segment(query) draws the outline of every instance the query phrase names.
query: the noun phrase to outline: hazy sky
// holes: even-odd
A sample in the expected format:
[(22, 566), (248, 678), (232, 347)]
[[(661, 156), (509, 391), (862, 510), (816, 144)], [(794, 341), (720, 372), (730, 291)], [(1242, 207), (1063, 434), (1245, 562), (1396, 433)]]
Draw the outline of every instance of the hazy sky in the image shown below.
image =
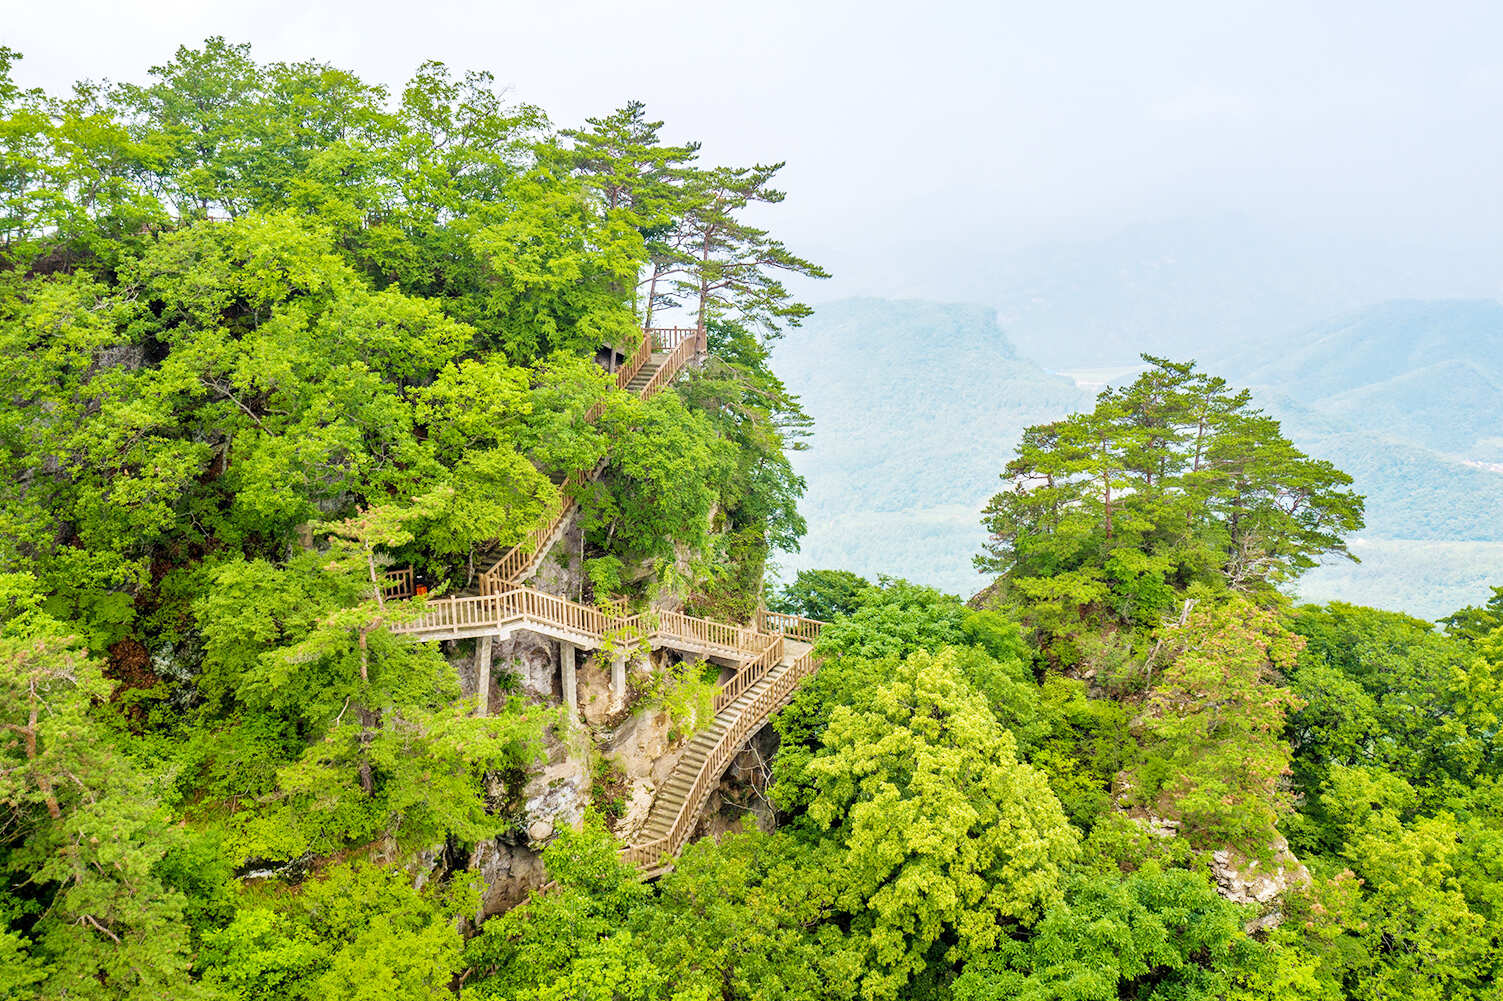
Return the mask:
[(675, 138), (703, 139), (707, 158), (724, 162), (785, 159), (788, 198), (774, 222), (789, 244), (837, 273), (821, 294), (945, 295), (985, 288), (990, 253), (1040, 242), (1099, 237), (1138, 221), (1233, 214), (1355, 245), (1495, 247), (1503, 218), (1503, 66), (1497, 55), (1503, 3), (1340, 2), (914, 3), (753, 0), (736, 4), (559, 0), (526, 3), (390, 2), (69, 0), (65, 4), (0, 0), (0, 42), (23, 51), (20, 82), (59, 90), (78, 77), (137, 79), (179, 45), (217, 34), (251, 42), (260, 59), (322, 59), (396, 86), (425, 58), (488, 71), (565, 126), (639, 97)]

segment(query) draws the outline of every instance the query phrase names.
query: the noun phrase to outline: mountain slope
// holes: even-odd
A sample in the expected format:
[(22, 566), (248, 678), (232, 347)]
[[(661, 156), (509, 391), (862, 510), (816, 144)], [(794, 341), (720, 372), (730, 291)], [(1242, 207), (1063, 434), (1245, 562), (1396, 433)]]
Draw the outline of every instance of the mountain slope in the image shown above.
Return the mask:
[[(810, 485), (804, 508), (811, 527), (803, 552), (783, 559), (785, 573), (808, 566), (838, 566), (868, 574), (901, 572), (916, 581), (966, 593), (983, 583), (969, 565), (984, 538), (977, 519), (1023, 427), (1088, 407), (1096, 387), (1083, 388), (1020, 357), (991, 310), (978, 306), (864, 299), (829, 304), (778, 347), (774, 361), (817, 421), (813, 447), (794, 461)], [(1487, 440), (1503, 433), (1503, 306), (1488, 301), (1392, 302), (1338, 318), (1293, 338), (1268, 342), (1205, 367), (1254, 388), (1256, 401), (1281, 421), (1297, 446), (1346, 470), (1367, 499), (1367, 526), (1354, 550), (1368, 562), (1320, 568), (1302, 582), (1301, 593), (1439, 616), (1479, 597), (1479, 581), (1503, 575), (1495, 560), (1503, 541), (1503, 478)]]
[(1353, 426), (1377, 428), (1383, 435), (1402, 441), (1414, 442), (1445, 453), (1472, 456), (1494, 451), (1483, 443), (1503, 432), (1503, 387), (1470, 361), (1446, 360), (1381, 381), (1341, 392), (1317, 403), (1320, 411)]
[(816, 420), (811, 450), (795, 457), (795, 465), (810, 483), (803, 509), (811, 526), (801, 552), (781, 559), (787, 571), (813, 566), (840, 566), (865, 574), (903, 572), (922, 582), (969, 594), (981, 582), (968, 563), (983, 538), (977, 517), (1024, 426), (1067, 414), (1090, 400), (1090, 394), (1020, 358), (988, 307), (910, 300), (853, 299), (827, 304), (777, 346), (773, 362)]
[(1444, 362), (1466, 363), (1493, 384), (1503, 380), (1503, 304), (1493, 300), (1399, 300), (1367, 307), (1281, 338), (1227, 355), (1223, 367), (1242, 382), (1274, 387), (1307, 405), (1356, 389), (1397, 379)]

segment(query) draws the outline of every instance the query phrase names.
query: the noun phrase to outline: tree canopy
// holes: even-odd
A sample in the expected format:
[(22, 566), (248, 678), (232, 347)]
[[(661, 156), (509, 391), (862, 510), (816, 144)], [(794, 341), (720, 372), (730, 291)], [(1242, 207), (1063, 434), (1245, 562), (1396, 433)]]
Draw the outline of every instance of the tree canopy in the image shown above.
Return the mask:
[[(1297, 449), (1249, 397), (1191, 365), (1161, 359), (1087, 412), (1028, 430), (984, 516), (992, 540), (977, 562), (999, 580), (969, 603), (901, 578), (812, 569), (776, 592), (763, 586), (768, 552), (797, 545), (803, 484), (789, 460), (811, 422), (770, 365), (770, 342), (809, 313), (783, 281), (824, 274), (762, 226), (781, 164), (709, 166), (634, 100), (567, 130), (497, 92), (490, 75), (426, 63), (395, 93), (325, 63), (266, 63), (216, 37), (125, 84), (83, 82), (63, 98), (14, 85), (15, 52), (0, 47), (0, 672), (0, 999), (295, 998), (660, 1001), (1148, 999), (1497, 1001), (1503, 973), (1503, 590), (1434, 624), (1339, 603), (1295, 608), (1279, 588), (1344, 548), (1364, 513), (1347, 475)], [(657, 723), (610, 718), (598, 731), (504, 676), (483, 714), (461, 684), (471, 647), (417, 644), (392, 629), (424, 604), (388, 598), (388, 570), (408, 564), (435, 593), (455, 593), (555, 508), (564, 489), (579, 502), (568, 585), (589, 598), (751, 621), (761, 607), (825, 619), (808, 676), (754, 744), (772, 757), (726, 775), (698, 837), (650, 884), (623, 861), (605, 817), (626, 812), (604, 756)], [(653, 321), (702, 320), (709, 354), (650, 400), (617, 390), (610, 367)], [(582, 763), (581, 822), (551, 834), (526, 901), (501, 907), (486, 880), (535, 860), (527, 799), (558, 794), (560, 758)], [(664, 716), (709, 693), (717, 669), (689, 659), (670, 667), (688, 691)]]

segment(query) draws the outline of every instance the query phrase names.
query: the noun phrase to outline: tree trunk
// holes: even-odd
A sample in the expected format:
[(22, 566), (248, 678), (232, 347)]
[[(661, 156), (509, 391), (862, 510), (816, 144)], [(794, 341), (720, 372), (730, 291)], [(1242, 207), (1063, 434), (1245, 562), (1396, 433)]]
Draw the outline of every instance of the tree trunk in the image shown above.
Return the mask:
[(4, 727), (22, 735), (27, 759), (32, 776), (42, 796), (50, 818), (54, 820), (60, 819), (61, 815), (60, 807), (51, 781), (36, 764), (37, 754), (37, 744), (38, 706), (34, 680), (30, 686), (31, 702), (28, 726), (24, 727), (6, 723)]
[(653, 266), (645, 305), (643, 325), (644, 329), (650, 329), (655, 300), (655, 289), (659, 275), (658, 267)]
[(373, 793), (373, 775), (370, 763), (368, 749), (373, 736), (373, 730), (377, 720), (376, 715), (364, 705), (364, 698), (367, 693), (369, 657), (367, 639), (368, 629), (362, 629), (359, 634), (361, 694), (362, 701), (357, 707), (357, 715), (361, 728), (359, 740), (360, 746), (359, 777), (362, 790), (368, 796)]

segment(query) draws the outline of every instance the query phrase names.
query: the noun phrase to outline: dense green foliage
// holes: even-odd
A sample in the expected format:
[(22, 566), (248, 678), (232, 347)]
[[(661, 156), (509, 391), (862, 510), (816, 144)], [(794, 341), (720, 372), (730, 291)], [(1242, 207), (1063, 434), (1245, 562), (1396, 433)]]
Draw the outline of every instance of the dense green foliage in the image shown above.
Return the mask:
[[(1146, 703), (1121, 699), (1054, 672), (1035, 674), (1036, 656), (1008, 616), (895, 580), (861, 589), (819, 642), (827, 660), (775, 721), (781, 738), (771, 791), (789, 821), (774, 834), (750, 832), (686, 848), (675, 871), (647, 890), (616, 866), (605, 833), (590, 829), (549, 849), (548, 866), (564, 887), (488, 923), (468, 951), (475, 997), (1049, 999), (1491, 998), (1499, 981), (1503, 915), (1496, 906), (1503, 846), (1494, 745), (1475, 751), (1465, 781), (1449, 785), (1417, 764), (1396, 768), (1350, 757), (1402, 751), (1423, 696), (1431, 726), (1496, 743), (1503, 678), (1502, 634), (1492, 625), (1487, 643), (1438, 635), (1406, 618), (1342, 606), (1273, 611), (1236, 597), (1173, 626), (1176, 652)], [(1268, 819), (1276, 814), (1309, 874), (1291, 876), (1273, 928), (1252, 922), (1271, 907), (1226, 900), (1211, 877), (1211, 849), (1274, 836)], [(1473, 676), (1430, 671), (1421, 656), (1405, 669), (1426, 692), (1400, 696), (1381, 720), (1324, 676), (1332, 671), (1385, 692), (1380, 678), (1432, 642), (1471, 663)], [(1179, 838), (1150, 833), (1131, 785), (1160, 776), (1153, 812), (1181, 818)], [(1328, 742), (1351, 731), (1361, 716), (1367, 742), (1339, 752)], [(1220, 795), (1239, 788), (1245, 798), (1228, 810)], [(842, 581), (835, 572), (804, 580)]]
[[(1169, 611), (1228, 594), (1268, 595), (1274, 587), (1313, 567), (1322, 555), (1346, 552), (1343, 535), (1362, 526), (1363, 499), (1345, 488), (1351, 479), (1327, 462), (1307, 457), (1282, 436), (1277, 422), (1251, 407), (1247, 391), (1232, 391), (1222, 379), (1197, 372), (1194, 365), (1149, 358), (1152, 367), (1126, 388), (1103, 390), (1093, 411), (1028, 429), (1002, 475), (1007, 487), (991, 499), (982, 517), (991, 539), (976, 565), (998, 576), (998, 597), (1032, 625), (1036, 640), (1054, 662), (1067, 665), (1096, 660), (1115, 670), (1110, 658), (1131, 655), (1133, 636), (1153, 627)], [(1093, 633), (1098, 622), (1109, 622), (1117, 629), (1104, 653)]]
[[(383, 598), (384, 567), (409, 563), (431, 591), (460, 590), (540, 521), (568, 473), (605, 464), (601, 478), (580, 488), (585, 562), (601, 598), (641, 599), (663, 588), (742, 619), (755, 610), (768, 548), (797, 546), (801, 482), (787, 462), (808, 420), (767, 366), (769, 325), (806, 314), (777, 275), (823, 273), (741, 218), (746, 204), (777, 201), (776, 164), (747, 170), (698, 165), (696, 145), (667, 146), (639, 103), (558, 133), (538, 108), (506, 104), (483, 72), (458, 77), (430, 62), (396, 95), (323, 63), (257, 63), (246, 47), (213, 39), (152, 70), (145, 84), (81, 84), (65, 98), (13, 86), (14, 51), (0, 50), (0, 555), (4, 659), (0, 851), (0, 995), (67, 997), (422, 995), (447, 992), (462, 947), (456, 916), (476, 909), (457, 882), (415, 891), (402, 869), (341, 861), (367, 857), (402, 866), (442, 845), (461, 851), (513, 828), (523, 785), (558, 714), (514, 696), (475, 717), (439, 647), (398, 639), (386, 627), (411, 611)], [(619, 390), (593, 356), (635, 349), (645, 317), (675, 290), (709, 327), (712, 357), (647, 402)], [(698, 239), (653, 298), (663, 246)], [(304, 892), (283, 892), (314, 871)]]
[[(807, 569), (768, 604), (829, 620), (817, 643), (821, 666), (777, 716), (769, 827), (691, 843), (657, 883), (641, 882), (596, 814), (554, 836), (542, 856), (553, 885), (488, 918), (475, 853), (517, 836), (527, 772), (564, 742), (562, 712), (514, 693), (476, 716), (439, 648), (406, 642), (387, 627), (418, 607), (383, 595), (383, 567), (409, 561), (435, 589), (459, 589), (553, 503), (566, 473), (602, 466), (601, 478), (580, 486), (582, 566), (593, 598), (631, 601), (675, 592), (692, 606), (744, 622), (757, 608), (767, 552), (797, 544), (801, 482), (788, 461), (809, 421), (767, 362), (776, 327), (806, 314), (777, 276), (822, 273), (743, 217), (746, 206), (777, 203), (776, 166), (699, 168), (696, 145), (666, 146), (638, 103), (558, 133), (537, 109), (505, 106), (482, 74), (457, 80), (432, 63), (396, 98), (326, 65), (257, 65), (245, 49), (211, 39), (133, 86), (84, 85), (68, 100), (15, 89), (0, 49), (0, 384), (0, 511), (0, 998), (823, 999), (990, 1001), (994, 999), (1496, 999), (1503, 980), (1503, 595), (1430, 624), (1345, 604), (1292, 608), (1277, 587), (1343, 546), (1363, 513), (1344, 473), (1293, 448), (1278, 425), (1219, 380), (1166, 360), (1089, 412), (1028, 430), (985, 517), (994, 541), (979, 561), (1000, 580), (974, 604), (894, 578)], [(710, 358), (649, 402), (617, 391), (590, 356), (630, 346), (646, 316), (678, 305), (709, 321)], [(660, 703), (676, 728), (703, 718), (714, 670), (685, 661)], [(610, 761), (590, 761), (600, 815), (623, 812)], [(1231, 872), (1280, 875), (1276, 894), (1230, 900)]]

